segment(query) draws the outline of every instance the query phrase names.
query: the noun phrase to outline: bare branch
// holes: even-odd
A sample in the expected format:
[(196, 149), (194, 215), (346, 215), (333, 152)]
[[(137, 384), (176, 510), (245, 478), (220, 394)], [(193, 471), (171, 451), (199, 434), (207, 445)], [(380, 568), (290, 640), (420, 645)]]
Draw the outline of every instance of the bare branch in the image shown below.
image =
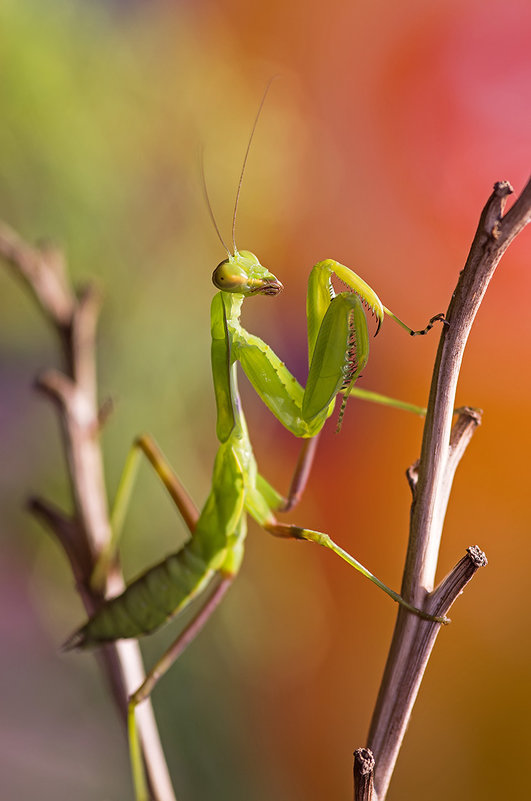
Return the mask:
[(75, 305), (75, 297), (67, 281), (62, 256), (55, 250), (43, 248), (39, 249), (32, 247), (22, 240), (15, 231), (4, 223), (0, 222), (0, 255), (13, 269), (16, 276), (22, 279), (35, 297), (41, 310), (58, 326), (63, 328), (69, 325)]
[[(74, 518), (69, 518), (47, 501), (33, 500), (30, 508), (55, 534), (69, 560), (78, 590), (89, 615), (101, 604), (102, 595), (91, 587), (91, 578), (97, 556), (109, 541), (111, 535), (104, 481), (102, 456), (98, 438), (102, 417), (97, 405), (95, 350), (95, 337), (100, 301), (99, 293), (92, 287), (85, 288), (77, 298), (70, 286), (61, 254), (56, 250), (31, 248), (7, 225), (0, 223), (0, 253), (27, 286), (58, 334), (63, 351), (64, 371), (48, 370), (37, 379), (36, 386), (54, 402), (60, 420), (74, 504)], [(125, 723), (128, 698), (142, 683), (145, 677), (139, 647), (135, 641), (121, 641), (100, 649), (96, 655)], [(137, 723), (153, 801), (176, 801), (164, 757), (150, 701), (147, 700), (138, 711)], [(124, 582), (118, 567), (114, 566), (106, 580), (105, 595), (116, 595), (123, 590)]]
[[(408, 476), (414, 494), (411, 511), (410, 533), (401, 593), (407, 601), (433, 614), (444, 614), (483, 561), (470, 551), (466, 562), (461, 562), (436, 591), (432, 592), (445, 513), (456, 467), (481, 418), (478, 410), (464, 409), (452, 429), (457, 382), (464, 351), (472, 324), (496, 267), (509, 244), (531, 219), (531, 180), (506, 216), (501, 217), (507, 197), (513, 190), (508, 182), (498, 182), (483, 210), (465, 267), (461, 273), (446, 316), (450, 324), (442, 330), (432, 381), (419, 465)], [(384, 800), (421, 680), (438, 632), (438, 625), (424, 621), (400, 608), (383, 678), (369, 733), (369, 744), (376, 758), (375, 786), (379, 801)]]

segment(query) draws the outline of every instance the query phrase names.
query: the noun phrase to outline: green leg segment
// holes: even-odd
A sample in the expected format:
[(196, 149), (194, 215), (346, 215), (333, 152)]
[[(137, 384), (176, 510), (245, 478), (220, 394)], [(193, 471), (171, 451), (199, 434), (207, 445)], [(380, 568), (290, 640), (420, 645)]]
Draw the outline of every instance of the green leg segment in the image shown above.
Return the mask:
[(410, 604), (397, 593), (391, 589), (365, 568), (362, 564), (334, 542), (328, 535), (315, 531), (298, 527), (294, 525), (274, 523), (265, 525), (264, 528), (270, 533), (277, 537), (300, 539), (316, 543), (332, 551), (374, 583), (394, 600), (409, 611), (426, 620), (443, 624), (450, 623), (449, 618), (432, 616)]
[(199, 516), (197, 508), (166, 458), (151, 436), (143, 435), (135, 439), (130, 449), (118, 486), (110, 517), (111, 527), (111, 537), (105, 549), (100, 553), (92, 575), (91, 582), (93, 589), (101, 589), (104, 585), (110, 566), (115, 559), (117, 554), (119, 542), (138, 471), (142, 452), (151, 464), (177, 506), (183, 519), (192, 534)]
[(349, 397), (355, 397), (367, 401), (409, 412), (424, 417), (427, 411), (425, 407), (421, 407), (407, 402), (398, 400), (372, 391), (359, 388), (355, 386), (349, 391)]

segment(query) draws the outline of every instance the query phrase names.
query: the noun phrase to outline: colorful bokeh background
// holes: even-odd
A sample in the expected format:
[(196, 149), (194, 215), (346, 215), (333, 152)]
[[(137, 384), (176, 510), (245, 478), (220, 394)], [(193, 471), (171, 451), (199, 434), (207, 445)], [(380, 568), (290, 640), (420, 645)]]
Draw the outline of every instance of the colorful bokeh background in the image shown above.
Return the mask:
[[(312, 263), (333, 256), (359, 271), (397, 314), (417, 328), (447, 306), (492, 182), (508, 178), (518, 192), (528, 177), (531, 134), (531, 5), (523, 0), (403, 0), (250, 3), (237, 0), (156, 1), (4, 0), (0, 7), (0, 216), (31, 240), (46, 237), (63, 245), (76, 282), (96, 278), (106, 294), (98, 341), (101, 397), (113, 396), (116, 409), (104, 432), (105, 461), (111, 495), (133, 435), (152, 431), (199, 503), (206, 494), (216, 445), (209, 359), (210, 274), (223, 255), (205, 209), (198, 164), (201, 148), (214, 211), (227, 238), (241, 160), (263, 87), (277, 73), (256, 133), (242, 192), (237, 232), (239, 247), (252, 249), (286, 284), (278, 299), (259, 298), (245, 308), (245, 325), (266, 338), (302, 381), (305, 377), (305, 283)], [(331, 555), (310, 546), (273, 540), (252, 525), (242, 573), (221, 610), (156, 692), (154, 702), (179, 799), (310, 801), (351, 798), (351, 751), (364, 744), (396, 613), (389, 599)], [(427, 672), (390, 791), (390, 799), (492, 799), (528, 796), (531, 704), (530, 577), (531, 321), (529, 316), (531, 231), (526, 231), (505, 256), (478, 316), (463, 365), (457, 403), (484, 407), (484, 419), (457, 473), (440, 556), (440, 577), (476, 542), (491, 561), (453, 608), (453, 626), (442, 632)], [(124, 740), (91, 655), (61, 654), (58, 645), (84, 617), (62, 554), (23, 508), (28, 494), (37, 492), (69, 507), (68, 488), (54, 413), (31, 389), (35, 373), (57, 361), (54, 338), (21, 287), (3, 267), (0, 271), (1, 614), (0, 797), (9, 801), (132, 798)], [(388, 583), (398, 589), (405, 551), (410, 497), (403, 471), (418, 457), (422, 422), (403, 413), (351, 401), (340, 436), (327, 427), (307, 495), (292, 519), (329, 532)], [(438, 333), (414, 342), (388, 321), (374, 344), (363, 386), (419, 403), (425, 403)], [(141, 476), (122, 547), (129, 577), (176, 547), (186, 533), (147, 467)], [(286, 489), (298, 447), (244, 385), (244, 401), (262, 472)], [(172, 634), (164, 631), (144, 644), (148, 663)]]

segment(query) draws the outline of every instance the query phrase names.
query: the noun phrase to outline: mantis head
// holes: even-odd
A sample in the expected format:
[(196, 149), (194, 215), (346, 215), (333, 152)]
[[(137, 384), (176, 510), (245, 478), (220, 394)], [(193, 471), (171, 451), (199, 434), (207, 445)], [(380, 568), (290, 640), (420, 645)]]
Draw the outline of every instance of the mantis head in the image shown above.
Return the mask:
[(270, 78), (267, 84), (256, 115), (248, 142), (238, 183), (232, 221), (232, 236), (233, 252), (231, 253), (219, 231), (208, 195), (203, 166), (202, 171), (203, 187), (209, 213), (216, 232), (221, 243), (227, 252), (228, 258), (219, 263), (212, 276), (213, 284), (221, 291), (248, 296), (257, 294), (276, 295), (283, 289), (282, 283), (260, 263), (257, 257), (252, 252), (244, 250), (238, 251), (235, 237), (236, 219), (240, 194), (249, 152), (260, 114), (270, 86), (274, 78)]
[(227, 258), (220, 263), (213, 272), (212, 279), (215, 286), (222, 291), (250, 296), (257, 294), (276, 295), (283, 289), (282, 283), (260, 263), (258, 259), (252, 252), (243, 250), (239, 252), (236, 249), (233, 255), (229, 254)]

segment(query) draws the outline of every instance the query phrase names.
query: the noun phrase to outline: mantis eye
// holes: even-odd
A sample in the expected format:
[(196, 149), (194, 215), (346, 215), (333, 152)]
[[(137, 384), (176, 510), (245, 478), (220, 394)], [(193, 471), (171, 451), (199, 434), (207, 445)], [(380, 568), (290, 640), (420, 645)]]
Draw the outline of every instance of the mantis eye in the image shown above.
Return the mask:
[(215, 269), (212, 276), (212, 280), (215, 286), (219, 289), (228, 292), (240, 292), (247, 282), (246, 278), (234, 271), (234, 266), (228, 259), (224, 259)]

